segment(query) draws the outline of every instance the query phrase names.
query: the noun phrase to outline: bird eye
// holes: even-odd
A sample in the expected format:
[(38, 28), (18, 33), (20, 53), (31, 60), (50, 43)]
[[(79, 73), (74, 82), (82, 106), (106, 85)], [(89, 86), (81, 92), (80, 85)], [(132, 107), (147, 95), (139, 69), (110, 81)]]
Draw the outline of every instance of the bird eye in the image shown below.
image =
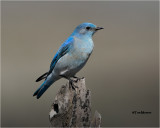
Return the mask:
[(87, 30), (90, 30), (92, 28), (90, 27), (86, 27)]

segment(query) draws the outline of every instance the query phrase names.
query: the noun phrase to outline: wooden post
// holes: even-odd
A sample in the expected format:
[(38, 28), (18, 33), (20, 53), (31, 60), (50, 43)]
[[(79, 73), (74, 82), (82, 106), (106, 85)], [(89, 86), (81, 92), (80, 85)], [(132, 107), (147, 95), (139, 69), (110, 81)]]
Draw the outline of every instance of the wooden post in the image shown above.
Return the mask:
[(62, 86), (60, 90), (57, 94), (53, 103), (51, 107), (51, 110), (49, 114), (49, 118), (52, 126), (55, 127), (100, 127), (101, 119), (101, 115), (96, 111), (94, 116), (92, 120), (91, 119), (91, 91), (87, 89), (86, 90), (85, 82), (85, 78), (80, 78), (82, 79), (77, 79), (77, 81), (73, 81), (68, 83), (67, 84)]

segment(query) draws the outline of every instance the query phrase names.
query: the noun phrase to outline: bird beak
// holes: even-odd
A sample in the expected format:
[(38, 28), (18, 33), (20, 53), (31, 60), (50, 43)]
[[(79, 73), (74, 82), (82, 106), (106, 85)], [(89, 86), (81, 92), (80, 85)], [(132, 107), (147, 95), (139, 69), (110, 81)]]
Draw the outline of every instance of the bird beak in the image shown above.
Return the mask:
[(96, 31), (98, 30), (105, 29), (102, 27), (96, 27), (95, 29)]

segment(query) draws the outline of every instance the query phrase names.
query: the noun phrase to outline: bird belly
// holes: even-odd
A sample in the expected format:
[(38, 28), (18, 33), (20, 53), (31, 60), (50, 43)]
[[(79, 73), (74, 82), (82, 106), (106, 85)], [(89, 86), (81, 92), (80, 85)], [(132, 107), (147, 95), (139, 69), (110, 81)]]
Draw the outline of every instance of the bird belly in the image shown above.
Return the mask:
[(90, 54), (82, 52), (83, 53), (77, 53), (79, 54), (73, 53), (68, 53), (59, 59), (59, 60), (55, 66), (54, 71), (56, 74), (61, 75), (68, 77), (71, 77), (75, 75), (86, 63), (88, 59)]

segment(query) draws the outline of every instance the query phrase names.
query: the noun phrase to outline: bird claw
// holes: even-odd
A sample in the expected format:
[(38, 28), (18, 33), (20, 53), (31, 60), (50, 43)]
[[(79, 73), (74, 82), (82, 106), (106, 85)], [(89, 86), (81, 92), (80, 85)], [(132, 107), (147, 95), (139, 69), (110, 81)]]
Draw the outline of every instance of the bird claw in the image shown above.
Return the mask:
[(83, 77), (81, 78), (74, 76), (70, 78), (65, 77), (67, 76), (60, 75), (60, 76), (69, 80), (69, 86), (74, 90), (77, 88), (79, 88), (72, 83), (77, 83), (79, 80), (85, 78)]
[(69, 84), (72, 88), (73, 89), (75, 90), (77, 88), (79, 88), (73, 84), (76, 83), (81, 79), (83, 79), (75, 76), (73, 76), (71, 80), (71, 77), (69, 80)]
[(76, 81), (70, 79), (69, 82), (69, 86), (74, 90), (76, 90), (76, 88), (79, 88), (72, 83), (74, 82)]
[(85, 77), (80, 78), (75, 76), (72, 77), (76, 79), (75, 82), (77, 82), (84, 78)]

